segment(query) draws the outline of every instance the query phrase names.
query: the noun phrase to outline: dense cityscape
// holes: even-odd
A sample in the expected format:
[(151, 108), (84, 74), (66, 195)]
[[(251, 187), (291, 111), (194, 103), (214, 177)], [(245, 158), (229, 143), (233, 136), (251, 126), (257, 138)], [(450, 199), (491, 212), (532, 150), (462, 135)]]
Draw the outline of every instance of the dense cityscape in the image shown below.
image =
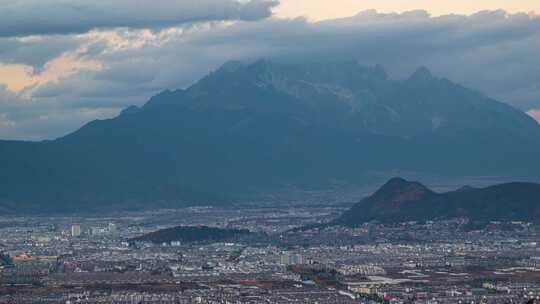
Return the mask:
[[(0, 279), (0, 303), (524, 303), (540, 295), (540, 248), (537, 243), (540, 227), (526, 222), (493, 222), (479, 230), (468, 227), (466, 218), (420, 223), (412, 222), (390, 225), (371, 223), (353, 229), (338, 226), (312, 225), (330, 222), (344, 207), (255, 208), (242, 206), (237, 208), (218, 208), (204, 207), (143, 212), (121, 213), (108, 217), (5, 217), (0, 220), (0, 241), (2, 253)], [(172, 241), (167, 243), (133, 242), (133, 238), (158, 230), (179, 225), (245, 229), (254, 233), (252, 237), (233, 239), (222, 242), (188, 242)]]

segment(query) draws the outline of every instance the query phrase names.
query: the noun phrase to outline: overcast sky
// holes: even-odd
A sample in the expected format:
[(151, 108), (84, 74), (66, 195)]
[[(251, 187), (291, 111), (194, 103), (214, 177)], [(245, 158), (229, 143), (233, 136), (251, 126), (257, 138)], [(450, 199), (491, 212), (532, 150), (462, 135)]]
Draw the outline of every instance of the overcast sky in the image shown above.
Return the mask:
[(335, 60), (357, 60), (366, 65), (382, 64), (394, 78), (403, 78), (419, 66), (427, 66), (439, 77), (446, 77), (510, 104), (540, 119), (540, 19), (535, 12), (540, 12), (539, 0), (475, 0), (430, 1), (416, 0), (399, 1), (379, 0), (216, 0), (111, 0), (104, 1), (70, 0), (13, 0), (0, 2), (0, 138), (37, 140), (55, 138), (75, 130), (89, 120), (113, 117), (123, 108), (132, 104), (141, 105), (151, 96), (162, 90), (186, 87), (227, 60), (255, 60), (261, 58), (289, 62)]

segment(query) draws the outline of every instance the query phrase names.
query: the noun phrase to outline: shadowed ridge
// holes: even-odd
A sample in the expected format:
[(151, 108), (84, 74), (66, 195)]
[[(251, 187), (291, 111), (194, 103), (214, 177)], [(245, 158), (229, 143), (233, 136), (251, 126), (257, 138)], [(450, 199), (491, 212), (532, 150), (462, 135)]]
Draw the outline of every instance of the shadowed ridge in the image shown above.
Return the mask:
[(435, 194), (435, 193), (422, 184), (417, 182), (408, 181), (402, 178), (397, 177), (391, 179), (386, 183), (377, 191), (373, 194), (372, 198), (381, 202), (385, 204), (392, 204), (396, 207), (398, 207), (398, 204), (411, 201), (417, 201), (423, 198), (423, 197)]
[(423, 185), (417, 182), (410, 182), (400, 178), (393, 178), (385, 184), (372, 195), (363, 199), (340, 217), (335, 223), (350, 226), (357, 226), (370, 221), (377, 221), (387, 223), (397, 223), (407, 221), (422, 221), (463, 217), (475, 221), (487, 222), (492, 220), (509, 221), (521, 221), (540, 222), (540, 184), (515, 182), (491, 186), (484, 188), (474, 188), (466, 186), (454, 191), (442, 193), (435, 193)]

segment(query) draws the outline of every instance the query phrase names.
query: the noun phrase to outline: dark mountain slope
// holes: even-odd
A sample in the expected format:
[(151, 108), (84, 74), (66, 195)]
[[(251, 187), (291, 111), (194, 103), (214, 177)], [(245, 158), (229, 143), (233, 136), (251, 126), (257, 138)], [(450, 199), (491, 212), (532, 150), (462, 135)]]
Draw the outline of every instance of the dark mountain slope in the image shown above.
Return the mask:
[(150, 242), (159, 244), (164, 243), (178, 242), (187, 243), (215, 242), (219, 242), (237, 240), (241, 239), (243, 237), (247, 237), (251, 234), (249, 230), (225, 229), (203, 226), (196, 227), (192, 226), (179, 226), (177, 227), (164, 229), (149, 233), (131, 240), (134, 242)]
[(288, 184), (312, 185), (326, 182), (334, 178), (352, 180), (372, 171), (405, 170), (441, 174), (470, 175), (502, 174), (507, 175), (535, 175), (540, 166), (536, 160), (540, 152), (540, 127), (534, 120), (518, 110), (446, 80), (433, 77), (426, 69), (420, 69), (405, 81), (391, 81), (380, 67), (363, 67), (353, 62), (332, 64), (288, 65), (259, 61), (253, 64), (229, 63), (185, 90), (167, 91), (153, 97), (144, 107), (130, 107), (113, 119), (91, 122), (75, 132), (57, 140), (42, 142), (0, 142), (0, 205), (7, 211), (78, 211), (90, 209), (171, 206), (227, 201), (248, 191)]
[(377, 221), (387, 223), (394, 223), (408, 221), (420, 221), (438, 219), (446, 219), (460, 217), (465, 217), (475, 221), (485, 222), (495, 220), (503, 220), (540, 222), (540, 184), (526, 183), (512, 183), (497, 185), (480, 189), (468, 187), (445, 193), (436, 193), (416, 182), (409, 182), (399, 178), (391, 180), (372, 195), (364, 199), (342, 215), (336, 223), (352, 226), (357, 226), (370, 221)]

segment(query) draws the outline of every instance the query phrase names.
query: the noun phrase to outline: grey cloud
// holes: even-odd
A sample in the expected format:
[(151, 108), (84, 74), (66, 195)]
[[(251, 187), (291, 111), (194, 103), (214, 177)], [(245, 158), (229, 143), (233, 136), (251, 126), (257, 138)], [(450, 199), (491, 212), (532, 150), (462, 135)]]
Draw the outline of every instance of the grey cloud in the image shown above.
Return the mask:
[[(427, 66), (438, 76), (448, 78), (515, 106), (525, 111), (540, 106), (540, 17), (532, 18), (524, 14), (509, 15), (502, 11), (484, 12), (469, 16), (453, 15), (431, 18), (424, 10), (399, 14), (380, 14), (373, 11), (367, 11), (350, 18), (313, 23), (301, 18), (295, 19), (267, 19), (256, 22), (238, 22), (234, 24), (183, 28), (176, 34), (165, 36), (159, 44), (149, 43), (136, 48), (127, 48), (112, 50), (102, 40), (96, 41), (85, 56), (103, 63), (104, 70), (82, 72), (62, 81), (43, 86), (34, 92), (34, 98), (54, 105), (53, 109), (92, 109), (101, 113), (110, 113), (108, 109), (118, 109), (132, 104), (141, 105), (152, 95), (162, 90), (186, 87), (230, 59), (249, 61), (264, 58), (282, 62), (300, 62), (356, 60), (365, 65), (382, 64), (394, 78), (405, 78), (419, 66)], [(51, 133), (50, 137), (59, 136), (74, 129), (67, 129), (62, 133)], [(162, 32), (156, 31), (154, 35), (161, 37)]]
[(15, 38), (0, 38), (0, 63), (9, 64), (23, 64), (33, 66), (38, 70), (43, 67), (46, 63), (67, 51), (77, 48), (83, 41), (71, 36), (50, 36), (41, 38), (37, 37), (27, 40)]
[[(154, 75), (151, 81), (158, 85), (184, 87), (228, 59), (254, 60), (262, 57), (288, 62), (330, 60), (338, 61), (354, 59), (366, 64), (382, 64), (396, 77), (405, 77), (419, 66), (428, 66), (438, 75), (449, 78), (524, 109), (539, 105), (538, 86), (540, 79), (540, 18), (532, 18), (524, 14), (509, 15), (502, 11), (481, 12), (471, 16), (452, 15), (432, 18), (424, 10), (400, 14), (379, 14), (373, 11), (367, 11), (350, 18), (315, 23), (310, 23), (303, 19), (285, 20), (268, 20), (252, 23), (240, 23), (227, 27), (195, 32), (180, 39), (173, 40), (161, 47), (126, 51), (130, 61), (140, 58), (142, 63), (138, 68)], [(157, 66), (151, 61), (141, 58), (160, 58)], [(118, 62), (110, 61), (112, 69)]]
[(113, 0), (106, 1), (66, 0), (16, 0), (0, 2), (0, 37), (17, 37), (37, 35), (84, 33), (94, 29), (122, 27), (137, 28), (163, 28), (186, 23), (229, 20), (257, 20), (270, 16), (272, 8), (279, 4), (276, 0), (251, 0), (247, 1), (229, 0)]
[(117, 115), (121, 111), (121, 107), (113, 107), (109, 103), (107, 107), (99, 107), (92, 103), (90, 107), (85, 107), (82, 103), (74, 107), (67, 106), (61, 99), (49, 99), (45, 98), (37, 99), (28, 99), (12, 93), (4, 87), (0, 85), (0, 137), (4, 140), (38, 140), (55, 138), (80, 128), (82, 124), (97, 119), (111, 117)]
[[(277, 60), (296, 62), (301, 61), (355, 60), (368, 65), (381, 64), (387, 68), (394, 77), (404, 78), (419, 66), (428, 66), (438, 75), (456, 81), (526, 110), (534, 105), (539, 106), (538, 84), (540, 80), (540, 18), (532, 18), (525, 14), (508, 14), (502, 11), (482, 12), (469, 16), (451, 15), (431, 18), (424, 10), (400, 14), (380, 14), (373, 11), (367, 11), (350, 18), (322, 22), (313, 24), (301, 19), (293, 20), (268, 20), (252, 24), (236, 25), (213, 33), (197, 35), (190, 41), (192, 45), (204, 48), (221, 48), (224, 54), (233, 49), (238, 59), (258, 57), (265, 57)], [(245, 51), (238, 50), (237, 45), (242, 45)]]

